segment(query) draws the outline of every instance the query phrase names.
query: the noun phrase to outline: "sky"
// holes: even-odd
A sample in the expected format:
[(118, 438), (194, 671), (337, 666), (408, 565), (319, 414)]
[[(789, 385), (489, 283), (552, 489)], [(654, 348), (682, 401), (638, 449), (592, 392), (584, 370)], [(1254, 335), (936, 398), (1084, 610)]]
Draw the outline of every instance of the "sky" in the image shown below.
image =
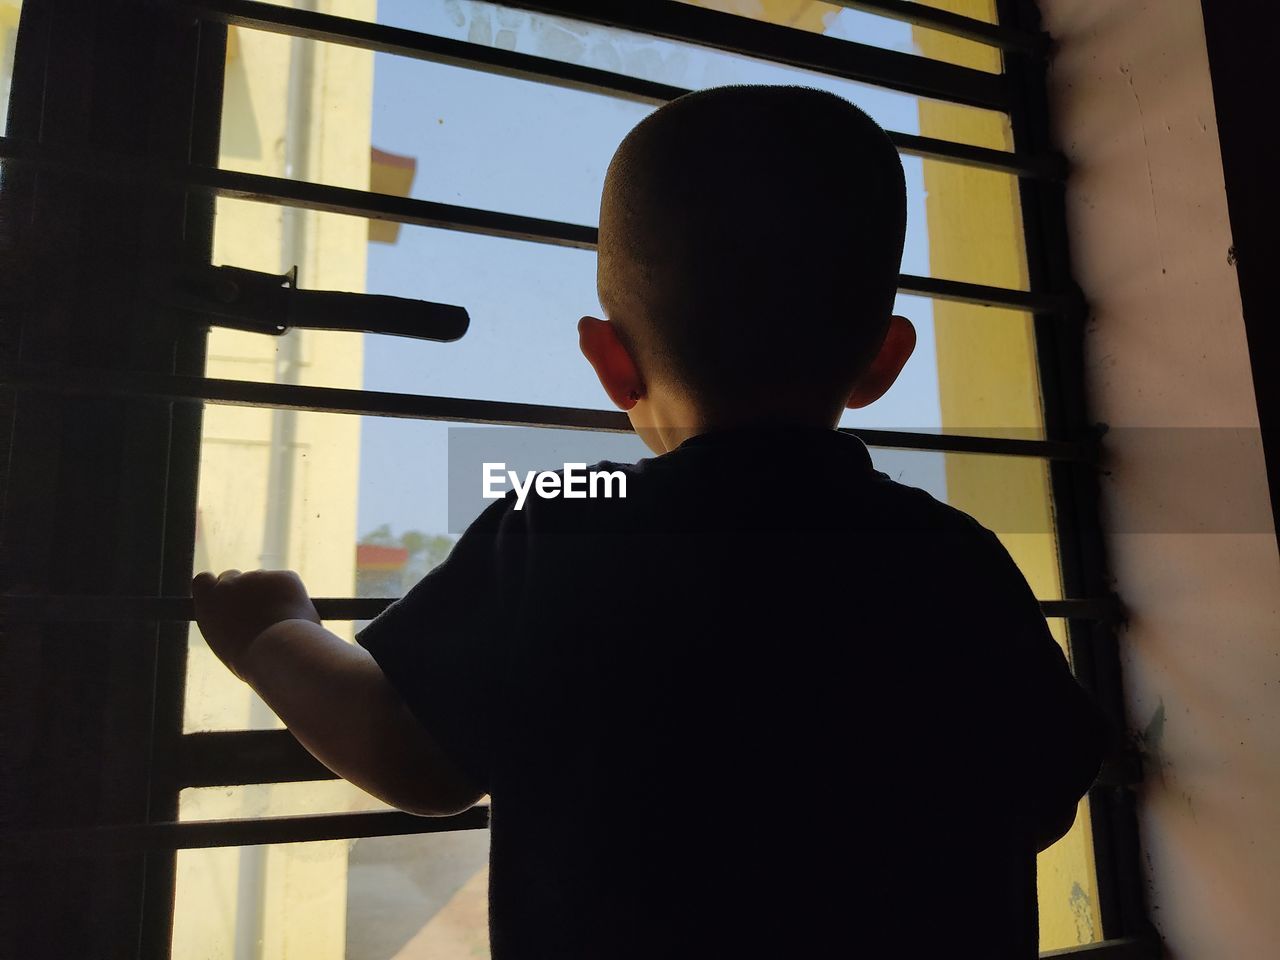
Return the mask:
[[(595, 252), (403, 225), (396, 245), (369, 244), (367, 291), (463, 305), (472, 317), (465, 337), (449, 345), (381, 336), (364, 336), (366, 389), (599, 408), (610, 407), (576, 343), (576, 321), (583, 315), (603, 316), (595, 290)], [(372, 144), (379, 149), (415, 157), (419, 161), (411, 197), (595, 226), (605, 170), (617, 143), (655, 107), (601, 95), (567, 90), (456, 67), (377, 54), (375, 62)], [(830, 90), (856, 103), (888, 130), (919, 133), (915, 97), (687, 45), (460, 0), (426, 4), (410, 0), (379, 0), (379, 22), (593, 66), (693, 89), (738, 82), (798, 83)], [(409, 528), (438, 533), (448, 529), (448, 431), (479, 428), (368, 417), (362, 418), (359, 532), (389, 523), (396, 534)], [(890, 393), (866, 410), (848, 412), (841, 425), (920, 430), (940, 427), (931, 302), (924, 298), (900, 297), (895, 311), (910, 317), (920, 335), (915, 355)], [(904, 156), (908, 193), (908, 230), (902, 272), (929, 276), (922, 161)], [(908, 25), (843, 9), (829, 25), (828, 34), (909, 52), (912, 38)], [(872, 449), (878, 469), (945, 497), (940, 455)], [(598, 459), (633, 460), (650, 454), (635, 437), (591, 435), (584, 449)], [(838, 158), (815, 176), (839, 177)], [(557, 452), (540, 442), (552, 432), (539, 431), (538, 457)], [(569, 434), (576, 456), (584, 447), (584, 436)], [(526, 467), (559, 468), (564, 460)]]

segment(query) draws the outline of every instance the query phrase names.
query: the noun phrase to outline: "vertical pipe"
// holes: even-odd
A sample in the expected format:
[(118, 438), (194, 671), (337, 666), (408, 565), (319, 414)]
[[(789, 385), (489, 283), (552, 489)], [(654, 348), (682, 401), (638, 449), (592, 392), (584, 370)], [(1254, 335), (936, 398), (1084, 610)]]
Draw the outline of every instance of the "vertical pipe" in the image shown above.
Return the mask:
[[(272, 413), (267, 479), (265, 520), (259, 564), (264, 569), (286, 569), (289, 564), (289, 542), (295, 486), (297, 411), (277, 408)], [(291, 43), (285, 122), (283, 176), (287, 179), (306, 179), (309, 158), (315, 47), (313, 42), (294, 37)], [(251, 845), (240, 849), (235, 940), (235, 960), (261, 960), (264, 947), (267, 846)], [(282, 208), (280, 272), (301, 265), (306, 253), (307, 212), (287, 205)], [(302, 331), (292, 329), (278, 339), (274, 373), (275, 383), (297, 384), (299, 380)], [(273, 713), (256, 694), (251, 694), (250, 729), (272, 726)], [(314, 10), (314, 0), (297, 0), (296, 7)], [(265, 810), (255, 810), (253, 815), (264, 815)], [(256, 788), (268, 792), (269, 784)]]

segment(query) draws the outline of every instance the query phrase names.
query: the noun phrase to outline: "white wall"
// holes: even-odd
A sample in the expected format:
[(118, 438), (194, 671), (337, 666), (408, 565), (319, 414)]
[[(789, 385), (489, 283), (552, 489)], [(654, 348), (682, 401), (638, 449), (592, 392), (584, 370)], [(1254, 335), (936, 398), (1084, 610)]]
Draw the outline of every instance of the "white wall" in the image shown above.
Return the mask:
[[(1121, 640), (1130, 716), (1152, 755), (1151, 776), (1141, 792), (1141, 832), (1152, 914), (1174, 958), (1193, 960), (1255, 960), (1280, 955), (1280, 672), (1280, 566), (1256, 428), (1258, 423), (1237, 279), (1227, 253), (1232, 245), (1199, 0), (1041, 0), (1047, 28), (1061, 44), (1049, 75), (1059, 141), (1075, 167), (1067, 197), (1076, 276), (1092, 306), (1086, 356), (1097, 418), (1110, 424), (1114, 462), (1103, 482), (1114, 574), (1133, 617)], [(1247, 428), (1155, 431), (1154, 427)], [(1274, 122), (1260, 107), (1258, 122)]]

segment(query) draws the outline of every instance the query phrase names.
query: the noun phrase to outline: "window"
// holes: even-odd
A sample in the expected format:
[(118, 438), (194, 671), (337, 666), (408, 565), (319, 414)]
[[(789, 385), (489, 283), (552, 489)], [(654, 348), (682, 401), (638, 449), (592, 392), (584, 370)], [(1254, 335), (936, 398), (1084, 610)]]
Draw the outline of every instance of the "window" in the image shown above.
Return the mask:
[[(68, 25), (58, 0), (26, 0), (16, 48), (0, 1), (0, 35), (14, 94), (3, 146), (5, 203), (67, 244), (82, 222), (41, 204), (51, 194), (116, 220), (71, 249), (84, 289), (10, 308), (21, 339), (5, 338), (5, 389), (15, 412), (6, 513), (10, 545), (39, 559), (9, 599), (21, 650), (45, 666), (25, 705), (47, 710), (78, 683), (75, 664), (98, 663), (116, 686), (83, 708), (84, 723), (100, 723), (105, 750), (55, 767), (58, 778), (132, 773), (138, 788), (23, 813), (29, 855), (94, 851), (139, 868), (113, 887), (113, 920), (90, 911), (79, 927), (138, 939), (147, 955), (367, 957), (485, 955), (485, 807), (439, 821), (407, 817), (329, 775), (208, 652), (182, 598), (193, 569), (288, 567), (301, 572), (330, 628), (347, 636), (446, 554), (459, 525), (447, 510), (448, 431), (471, 425), (531, 425), (618, 459), (645, 455), (577, 355), (571, 324), (597, 307), (592, 246), (600, 183), (616, 142), (651, 109), (686, 90), (744, 81), (822, 86), (858, 104), (894, 134), (908, 175), (909, 225), (898, 306), (921, 332), (916, 358), (887, 398), (841, 422), (868, 442), (878, 467), (967, 511), (999, 533), (1036, 591), (1080, 678), (1120, 717), (1112, 618), (1091, 479), (1098, 440), (1084, 408), (1078, 350), (1084, 307), (1069, 277), (1060, 202), (1064, 163), (1048, 143), (1042, 81), (1047, 46), (1031, 5), (1010, 0), (650, 3), (612, 14), (589, 2), (217, 1), (130, 6), (135, 19)], [(1039, 859), (1042, 949), (1110, 941), (1115, 956), (1140, 955), (1133, 824), (1123, 770), (1107, 768), (1068, 835)], [(281, 276), (297, 265), (299, 287), (402, 299), (365, 302), (334, 330), (301, 327), (270, 337), (206, 294), (209, 264)], [(405, 299), (465, 307), (471, 328), (454, 343), (387, 334)], [(118, 73), (102, 57), (43, 74), (75, 51), (134, 48), (155, 54)], [(63, 336), (102, 296), (122, 295), (88, 334)], [(78, 526), (98, 537), (74, 563), (55, 556)], [(92, 566), (150, 557), (105, 584)], [(56, 731), (31, 741), (40, 755), (78, 741)], [(95, 124), (81, 123), (74, 105), (88, 91)], [(838, 156), (814, 176), (840, 177)]]

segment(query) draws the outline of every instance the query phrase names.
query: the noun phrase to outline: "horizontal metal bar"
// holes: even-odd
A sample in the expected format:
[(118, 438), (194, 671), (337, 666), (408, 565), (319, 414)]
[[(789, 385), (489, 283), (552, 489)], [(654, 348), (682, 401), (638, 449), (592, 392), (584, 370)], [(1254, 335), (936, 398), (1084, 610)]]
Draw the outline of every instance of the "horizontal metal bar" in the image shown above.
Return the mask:
[[(903, 53), (664, 0), (627, 4), (599, 4), (597, 0), (565, 0), (553, 3), (516, 1), (508, 5), (697, 45), (939, 100), (1006, 112), (1011, 98), (1001, 75)], [(497, 69), (509, 75), (533, 78), (534, 71), (553, 70), (527, 54), (500, 57), (467, 50), (468, 45), (400, 28), (249, 0), (179, 0), (167, 5), (207, 20), (348, 45), (379, 52)], [(606, 72), (575, 66), (570, 71), (555, 70), (562, 82), (586, 90), (602, 83)]]
[(172, 850), (323, 841), (366, 837), (407, 835), (489, 828), (489, 805), (478, 805), (462, 813), (446, 817), (423, 817), (399, 811), (355, 812), (246, 819), (205, 820), (8, 831), (0, 835), (3, 862), (10, 863), (36, 857), (43, 859), (63, 859)]
[[(398, 28), (304, 10), (258, 3), (227, 7), (223, 5), (193, 4), (197, 13), (209, 19), (319, 41), (332, 42), (534, 82), (658, 106), (692, 91), (686, 88), (649, 81), (627, 75), (478, 44), (432, 36)], [(1064, 155), (1029, 156), (889, 130), (890, 138), (902, 153), (1015, 174), (1058, 180), (1065, 179), (1067, 166)], [(910, 8), (932, 10), (917, 4), (904, 4)]]
[[(987, 148), (959, 142), (887, 130), (887, 135), (902, 154), (1009, 174), (1059, 182), (1065, 180), (1069, 170), (1067, 158), (1061, 153), (1033, 155)], [(210, 174), (215, 168), (193, 167), (188, 171), (169, 175), (168, 181), (176, 185), (183, 185), (197, 179), (208, 189), (215, 190), (223, 188)], [(15, 146), (7, 151), (0, 151), (0, 157), (41, 162), (53, 152), (42, 147), (37, 155), (31, 151), (23, 152), (14, 140)], [(451, 227), (451, 222), (447, 216), (430, 217), (422, 212), (424, 225)], [(239, 179), (263, 175), (240, 174), (225, 182), (228, 190), (245, 189), (237, 184), (253, 182)], [(244, 194), (250, 198), (270, 199), (269, 193), (249, 187)], [(122, 174), (137, 178), (137, 166), (122, 167)], [(101, 175), (101, 171), (84, 164), (79, 164), (87, 175)], [(350, 193), (371, 197), (386, 196), (359, 190)], [(438, 203), (439, 210), (466, 209)], [(517, 218), (531, 220), (535, 223), (557, 223), (553, 221), (539, 221), (534, 218)], [(372, 216), (377, 207), (376, 202), (365, 215)], [(393, 220), (397, 214), (390, 212), (384, 218)], [(540, 239), (541, 235), (535, 232), (529, 239)], [(689, 92), (675, 89), (675, 95)], [(578, 243), (575, 237), (569, 245)]]
[(1123, 610), (1118, 597), (1114, 594), (1106, 597), (1053, 600), (1040, 600), (1041, 613), (1048, 618), (1059, 618), (1077, 620), (1112, 621), (1123, 616)]
[[(155, 774), (166, 778), (172, 789), (234, 786), (286, 782), (311, 782), (337, 779), (337, 775), (313, 757), (288, 729), (278, 729), (195, 732), (181, 736), (168, 768)], [(1126, 751), (1105, 758), (1095, 784), (1096, 789), (1133, 785), (1143, 780), (1141, 758)]]
[[(482, 424), (582, 430), (615, 433), (633, 432), (627, 415), (615, 411), (286, 384), (74, 368), (45, 364), (0, 364), (0, 384), (26, 391), (142, 398), (179, 402), (206, 402), (318, 412)], [(884, 448), (1031, 457), (1092, 463), (1100, 456), (1096, 437), (1079, 441), (1047, 440), (853, 428), (841, 428), (870, 446)]]
[(1059, 314), (1076, 309), (1076, 305), (1066, 295), (1023, 291), (939, 278), (900, 275), (898, 289), (900, 293), (918, 295), (935, 299), (1044, 314)]
[[(322, 42), (335, 42), (405, 57), (658, 106), (691, 92), (689, 88), (652, 82), (627, 75), (493, 47), (413, 32), (408, 30), (294, 8), (257, 3), (243, 3), (234, 10), (193, 2), (194, 11), (208, 19)], [(1064, 155), (1031, 156), (888, 130), (888, 135), (902, 153), (1009, 173), (1056, 180), (1065, 180), (1067, 165)]]
[(1089, 463), (1096, 463), (1099, 455), (1096, 437), (1082, 442), (1017, 438), (999, 435), (987, 436), (939, 432), (920, 432), (844, 427), (839, 430), (857, 437), (870, 447), (962, 454), (978, 454), (1008, 456), (1022, 456)]
[[(223, 196), (420, 225), (584, 249), (595, 249), (598, 237), (598, 228), (462, 207), (411, 198), (398, 197), (294, 180), (228, 171), (191, 168), (188, 185)], [(1063, 312), (1071, 304), (1062, 296), (901, 273), (898, 283), (898, 292), (971, 304), (1044, 313)]]
[(930, 6), (924, 3), (901, 0), (829, 0), (829, 2), (851, 9), (902, 21), (921, 27), (942, 32), (1005, 50), (1016, 51), (1039, 57), (1047, 55), (1050, 37), (1045, 33), (1031, 33), (1020, 29), (987, 22)]
[(1059, 960), (1059, 958), (1078, 958), (1078, 960), (1157, 960), (1165, 955), (1159, 943), (1155, 938), (1127, 937), (1103, 941), (1090, 944), (1046, 951), (1039, 954), (1040, 960)]
[[(13, 138), (0, 137), (0, 159), (79, 175), (188, 190), (209, 195), (280, 204), (319, 211), (585, 249), (595, 249), (599, 232), (594, 227), (296, 180), (198, 166), (142, 170), (135, 159), (98, 152), (87, 158)], [(890, 136), (903, 152), (960, 163), (980, 168), (1061, 180), (1066, 176), (1066, 162), (1061, 156), (1031, 157), (893, 132)], [(940, 285), (935, 295), (947, 299), (946, 284), (973, 288), (973, 293), (959, 298), (971, 302), (1051, 312), (1061, 307), (1061, 299), (1001, 288), (901, 275), (904, 292), (925, 291), (929, 284)]]
[[(180, 596), (160, 597), (43, 595), (0, 595), (0, 618), (9, 623), (100, 622), (188, 622), (194, 619), (191, 597)], [(395, 598), (316, 597), (313, 601), (322, 620), (341, 621), (371, 620), (393, 602)]]
[(587, 250), (596, 249), (598, 230), (592, 227), (405, 197), (401, 197), (309, 182), (212, 168), (190, 167), (182, 175), (180, 184), (192, 190), (229, 198), (264, 202), (312, 210), (554, 245)]
[(339, 778), (307, 750), (288, 729), (197, 732), (186, 734), (177, 739), (171, 768), (167, 773), (169, 784), (174, 790), (192, 787), (217, 787), (269, 783), (325, 781)]
[(136, 184), (181, 189), (199, 194), (265, 202), (318, 211), (585, 249), (596, 248), (597, 228), (373, 192), (199, 166), (141, 168), (136, 158), (107, 153), (79, 156), (22, 140), (0, 137), (0, 159), (86, 177), (118, 180)]
[(900, 153), (1005, 173), (1058, 182), (1065, 181), (1069, 171), (1069, 164), (1064, 154), (1057, 153), (1034, 155), (998, 150), (900, 132), (886, 131)]
[(36, 392), (97, 395), (181, 402), (205, 402), (317, 412), (478, 424), (573, 429), (613, 433), (632, 433), (629, 419), (622, 412), (523, 403), (440, 397), (364, 390), (197, 377), (174, 376), (137, 372), (124, 373), (88, 368), (58, 367), (46, 364), (0, 364), (0, 385)]
[[(1127, 743), (1111, 751), (1110, 755), (1104, 757), (1091, 789), (1091, 800), (1095, 792), (1110, 790), (1117, 788), (1133, 788), (1143, 783), (1147, 774), (1143, 755), (1136, 746)], [(1105, 798), (1099, 797), (1105, 805)]]
[[(172, 789), (237, 786), (292, 782), (312, 782), (339, 779), (336, 775), (312, 756), (287, 729), (203, 732), (187, 734), (179, 739), (173, 770), (169, 775), (168, 784)], [(1105, 758), (1093, 789), (1133, 786), (1142, 781), (1143, 771), (1140, 758), (1130, 753), (1121, 753)]]
[[(34, 595), (0, 594), (0, 618), (9, 623), (123, 622), (190, 622), (195, 618), (191, 598), (179, 596), (161, 597), (68, 595)], [(312, 599), (322, 620), (331, 621), (371, 620), (396, 600), (394, 598), (319, 598)], [(1044, 617), (1089, 620), (1108, 620), (1118, 616), (1119, 610), (1114, 597), (1091, 599), (1042, 600), (1040, 604)]]
[(249, 0), (220, 0), (213, 2), (182, 0), (170, 8), (179, 8), (208, 21), (314, 41), (335, 43), (390, 55), (490, 73), (511, 78), (654, 105), (659, 105), (686, 93), (687, 89), (569, 62), (424, 33), (380, 23), (374, 23), (311, 10)]
[[(593, 227), (315, 183), (221, 169), (192, 166), (167, 174), (172, 185), (218, 196), (284, 205), (319, 211), (583, 249), (596, 249), (599, 231)], [(1044, 313), (1060, 312), (1074, 306), (1065, 297), (945, 279), (903, 274), (899, 275), (899, 292), (958, 302)], [(137, 171), (128, 158), (97, 156), (92, 166), (22, 141), (0, 138), (0, 158), (72, 168), (89, 175), (137, 177)]]

